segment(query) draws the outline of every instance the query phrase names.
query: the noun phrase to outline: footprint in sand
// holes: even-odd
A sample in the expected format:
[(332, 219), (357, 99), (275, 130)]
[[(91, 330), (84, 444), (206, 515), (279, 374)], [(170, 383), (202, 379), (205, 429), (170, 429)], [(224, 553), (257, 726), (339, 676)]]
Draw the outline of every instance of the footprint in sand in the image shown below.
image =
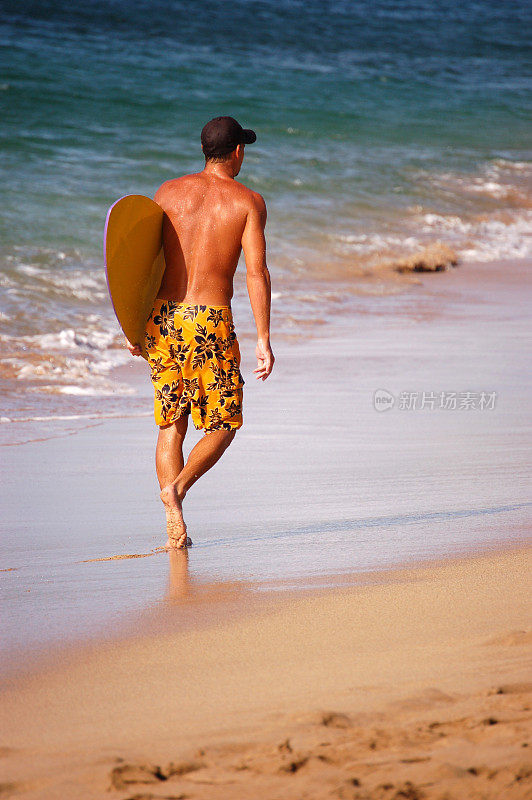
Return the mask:
[(182, 793), (175, 795), (165, 795), (146, 793), (142, 793), (140, 794), (136, 794), (123, 800), (188, 800), (192, 796)]
[(436, 688), (430, 687), (417, 694), (406, 697), (399, 700), (393, 701), (389, 705), (395, 709), (407, 711), (429, 709), (434, 705), (443, 704), (451, 704), (457, 702), (455, 698), (443, 692)]
[(352, 726), (352, 722), (347, 714), (335, 712), (326, 712), (321, 715), (320, 724), (331, 728), (346, 729)]
[(489, 695), (518, 694), (527, 694), (532, 692), (532, 683), (522, 682), (518, 683), (502, 684), (489, 690), (487, 694)]
[(204, 766), (201, 762), (191, 761), (172, 763), (163, 768), (157, 765), (153, 765), (148, 763), (142, 764), (132, 764), (124, 763), (113, 768), (110, 774), (111, 783), (111, 787), (118, 790), (122, 790), (138, 784), (158, 784), (169, 780), (174, 777), (180, 777), (200, 769)]
[(490, 638), (483, 643), (484, 645), (503, 646), (515, 646), (532, 644), (532, 630), (515, 630), (510, 632)]

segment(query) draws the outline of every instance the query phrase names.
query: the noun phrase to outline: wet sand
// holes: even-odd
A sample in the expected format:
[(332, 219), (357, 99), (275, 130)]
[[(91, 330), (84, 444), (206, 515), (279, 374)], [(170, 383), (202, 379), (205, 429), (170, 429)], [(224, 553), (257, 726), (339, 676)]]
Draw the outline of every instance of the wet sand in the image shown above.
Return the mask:
[[(190, 556), (191, 578), (198, 583), (249, 581), (262, 588), (306, 581), (309, 586), (332, 585), (337, 574), (351, 574), (481, 549), (526, 538), (530, 533), (529, 448), (529, 412), (532, 395), (526, 301), (531, 272), (527, 263), (461, 266), (449, 272), (417, 277), (421, 281), (399, 297), (351, 297), (349, 306), (307, 336), (301, 329), (273, 337), (278, 360), (272, 377), (262, 385), (252, 378), (254, 343), (243, 335), (244, 373), (246, 378), (245, 425), (221, 461), (188, 494), (184, 510), (194, 544)], [(102, 624), (115, 627), (122, 617), (163, 601), (168, 577), (168, 559), (159, 553), (146, 558), (123, 558), (152, 553), (167, 540), (153, 462), (155, 430), (151, 415), (152, 391), (145, 364), (132, 359), (128, 374), (141, 386), (147, 416), (89, 421), (90, 427), (55, 431), (68, 434), (3, 449), (1, 469), (2, 570), (3, 641), (5, 647), (19, 649), (98, 634)], [(399, 407), (401, 392), (449, 392), (496, 392), (495, 407), (480, 410)], [(394, 393), (395, 407), (379, 414), (373, 403), (378, 388)], [(32, 486), (32, 503), (25, 502), (21, 487)], [(199, 437), (191, 430), (188, 448)], [(320, 309), (308, 302), (311, 316)], [(241, 315), (240, 331), (249, 328)]]
[(457, 798), (527, 798), (532, 788), (530, 659), (532, 647), (529, 599), (530, 549), (520, 548), (381, 575), (381, 583), (278, 600), (262, 610), (255, 605), (247, 614), (176, 633), (161, 629), (141, 632), (134, 640), (96, 647), (73, 654), (36, 675), (13, 681), (4, 691), (0, 713), (2, 798), (151, 798), (326, 798)]

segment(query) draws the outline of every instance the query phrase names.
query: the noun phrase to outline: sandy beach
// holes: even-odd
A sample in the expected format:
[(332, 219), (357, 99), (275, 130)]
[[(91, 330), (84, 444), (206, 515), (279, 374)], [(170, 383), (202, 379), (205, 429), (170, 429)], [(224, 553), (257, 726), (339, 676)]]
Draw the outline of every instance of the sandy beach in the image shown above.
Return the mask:
[[(530, 502), (527, 487), (527, 397), (524, 287), (529, 277), (519, 265), (493, 264), (465, 268), (423, 279), (395, 301), (394, 312), (364, 313), (364, 296), (355, 322), (344, 321), (334, 335), (284, 338), (275, 381), (262, 387), (249, 382), (246, 426), (220, 466), (199, 483), (187, 509), (194, 546), (188, 553), (157, 553), (164, 531), (152, 470), (153, 422), (147, 417), (102, 421), (49, 438), (9, 447), (10, 471), (4, 473), (7, 569), (3, 576), (7, 656), (1, 708), (1, 796), (23, 798), (203, 798), (355, 798), (359, 800), (521, 798), (530, 797)], [(497, 407), (481, 411), (393, 410), (380, 414), (371, 402), (378, 387), (399, 395), (402, 390), (497, 390)], [(297, 400), (315, 397), (320, 373), (334, 391), (335, 413), (324, 420), (320, 404)], [(22, 473), (35, 482), (40, 518), (17, 503)], [(133, 362), (131, 380), (143, 379), (143, 366)], [(30, 560), (27, 539), (39, 544), (39, 554)], [(332, 379), (343, 363), (342, 382)]]
[[(228, 613), (189, 631), (173, 631), (171, 614), (151, 620), (133, 640), (84, 649), (23, 680), (14, 679), (4, 692), (1, 708), (2, 751), (2, 798), (143, 798), (272, 798), (443, 799), (530, 797), (532, 784), (530, 659), (532, 640), (529, 599), (530, 550), (521, 548), (378, 575), (369, 585), (250, 604), (245, 614)], [(195, 604), (194, 593), (183, 592), (173, 604)]]

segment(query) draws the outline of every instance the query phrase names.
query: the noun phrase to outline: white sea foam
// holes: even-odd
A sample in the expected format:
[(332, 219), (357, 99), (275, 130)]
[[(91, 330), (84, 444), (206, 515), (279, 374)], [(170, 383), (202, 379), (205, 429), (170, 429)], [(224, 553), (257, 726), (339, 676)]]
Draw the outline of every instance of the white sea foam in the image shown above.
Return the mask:
[(495, 181), (486, 180), (488, 181), (474, 183), (469, 187), (471, 191), (481, 193), (487, 194), (493, 197), (500, 198), (506, 198), (512, 190), (511, 188)]
[(485, 261), (509, 258), (532, 258), (532, 211), (528, 209), (504, 209), (482, 214), (461, 215), (450, 213), (446, 214), (427, 210), (418, 204), (409, 208), (410, 217), (396, 222), (393, 227), (399, 228), (388, 232), (377, 230), (358, 233), (337, 232), (325, 234), (333, 254), (342, 257), (353, 257), (355, 263), (371, 264), (375, 259), (384, 260), (408, 255), (438, 239), (455, 249), (461, 258), (467, 260)]
[(515, 161), (503, 158), (498, 158), (493, 160), (490, 165), (487, 166), (486, 170), (495, 170), (521, 172), (532, 176), (532, 161)]
[(81, 396), (105, 396), (120, 395), (122, 396), (135, 394), (135, 389), (124, 384), (112, 383), (107, 382), (105, 385), (101, 384), (100, 385), (82, 386), (76, 384), (72, 385), (62, 385), (58, 387), (43, 387), (63, 394)]
[(5, 358), (3, 363), (12, 367), (16, 378), (23, 381), (56, 381), (56, 386), (66, 383), (74, 382), (80, 386), (96, 386), (100, 389), (107, 388), (106, 377), (115, 368), (125, 363), (129, 357), (128, 353), (117, 352), (113, 354), (107, 354), (106, 358), (94, 361), (88, 358), (56, 357), (48, 357), (42, 360), (35, 360), (34, 355), (28, 360), (17, 358)]
[[(0, 424), (15, 423), (44, 422), (57, 421), (73, 421), (87, 419), (109, 419), (122, 418), (126, 415), (123, 413), (93, 413), (85, 414), (51, 414), (47, 416), (38, 415), (22, 417), (14, 417), (0, 416)], [(141, 417), (152, 417), (151, 409), (149, 412), (136, 412), (132, 414), (128, 414), (128, 416)]]
[(503, 159), (496, 159), (482, 164), (478, 170), (465, 172), (446, 170), (438, 172), (421, 169), (414, 175), (414, 179), (444, 193), (448, 197), (454, 194), (458, 202), (461, 198), (467, 200), (469, 195), (485, 194), (490, 195), (495, 199), (504, 199), (508, 197), (521, 197), (525, 205), (530, 198), (532, 187), (530, 180), (532, 176), (532, 162), (514, 162)]
[(436, 173), (420, 171), (418, 178), (435, 189), (434, 205), (442, 195), (447, 206), (451, 203), (457, 207), (455, 213), (431, 209), (417, 205), (410, 208), (413, 225), (419, 225), (422, 235), (440, 237), (456, 249), (463, 259), (484, 261), (502, 258), (527, 258), (532, 256), (532, 162), (515, 162), (500, 158), (482, 165), (478, 172), (466, 173), (447, 171)]
[(54, 350), (58, 349), (65, 350), (94, 350), (103, 351), (108, 349), (114, 342), (116, 338), (116, 331), (106, 331), (93, 327), (92, 329), (88, 329), (77, 331), (71, 328), (64, 329), (53, 333), (34, 336), (23, 337), (23, 341), (34, 344), (44, 350)]
[(86, 318), (87, 326), (78, 330), (67, 328), (46, 334), (19, 336), (1, 335), (0, 340), (13, 354), (3, 359), (4, 366), (12, 368), (12, 378), (29, 385), (29, 392), (67, 395), (72, 397), (93, 396), (103, 397), (132, 395), (136, 393), (132, 387), (112, 379), (111, 374), (114, 369), (128, 362), (130, 355), (124, 348), (116, 348), (118, 325), (105, 325), (105, 320), (93, 313)]
[[(20, 260), (11, 276), (4, 276), (7, 281), (7, 285), (18, 287), (22, 290), (26, 288), (37, 289), (39, 293), (57, 293), (61, 295), (94, 302), (106, 299), (107, 295), (106, 283), (102, 269), (78, 268), (65, 268), (61, 262), (67, 261), (67, 255), (60, 251), (48, 256), (49, 263), (42, 265), (29, 263), (25, 260)], [(27, 285), (24, 278), (32, 278), (38, 282), (37, 287), (33, 284)]]
[(501, 219), (494, 216), (488, 219), (465, 220), (455, 215), (425, 214), (421, 217), (422, 229), (425, 233), (443, 237), (458, 250), (461, 256), (466, 260), (485, 261), (509, 258), (525, 258), (532, 257), (532, 212), (523, 212), (508, 219)]
[(48, 271), (33, 265), (25, 264), (22, 263), (17, 266), (17, 272), (27, 275), (31, 277), (42, 276), (46, 275)]
[(441, 233), (449, 231), (458, 232), (464, 234), (471, 232), (471, 224), (464, 221), (460, 217), (453, 215), (447, 216), (433, 213), (423, 214), (421, 219), (424, 224), (421, 229), (426, 232), (434, 232)]
[[(50, 410), (50, 416), (59, 416), (54, 411), (76, 411), (85, 398), (102, 398), (101, 410), (112, 408), (112, 398), (125, 398), (136, 395), (135, 388), (113, 378), (113, 371), (131, 360), (130, 355), (122, 345), (123, 338), (109, 302), (104, 272), (101, 266), (84, 263), (76, 251), (57, 250), (34, 247), (18, 246), (1, 256), (5, 267), (0, 279), (4, 287), (0, 315), (3, 377), (6, 381), (6, 393), (2, 410), (4, 419), (50, 418), (43, 411)], [(24, 415), (20, 413), (20, 386), (24, 389), (23, 400)]]
[(385, 234), (378, 232), (364, 234), (328, 234), (327, 237), (333, 244), (336, 253), (348, 255), (353, 254), (361, 256), (383, 253), (408, 251), (413, 250), (421, 246), (422, 242), (420, 238), (415, 236), (408, 236), (397, 234)]

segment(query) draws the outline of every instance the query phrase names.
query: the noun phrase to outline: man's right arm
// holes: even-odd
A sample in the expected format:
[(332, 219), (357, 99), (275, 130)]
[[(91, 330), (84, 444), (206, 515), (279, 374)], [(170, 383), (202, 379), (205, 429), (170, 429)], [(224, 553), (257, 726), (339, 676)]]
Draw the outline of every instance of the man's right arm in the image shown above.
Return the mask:
[(270, 276), (266, 263), (266, 242), (264, 233), (267, 215), (265, 202), (260, 194), (253, 192), (251, 204), (248, 213), (242, 240), (242, 246), (245, 258), (247, 274), (247, 286), (251, 305), (257, 329), (258, 338), (256, 351), (257, 361), (257, 367), (254, 371), (258, 379), (266, 380), (273, 368), (274, 358), (270, 343), (270, 322), (271, 288)]

